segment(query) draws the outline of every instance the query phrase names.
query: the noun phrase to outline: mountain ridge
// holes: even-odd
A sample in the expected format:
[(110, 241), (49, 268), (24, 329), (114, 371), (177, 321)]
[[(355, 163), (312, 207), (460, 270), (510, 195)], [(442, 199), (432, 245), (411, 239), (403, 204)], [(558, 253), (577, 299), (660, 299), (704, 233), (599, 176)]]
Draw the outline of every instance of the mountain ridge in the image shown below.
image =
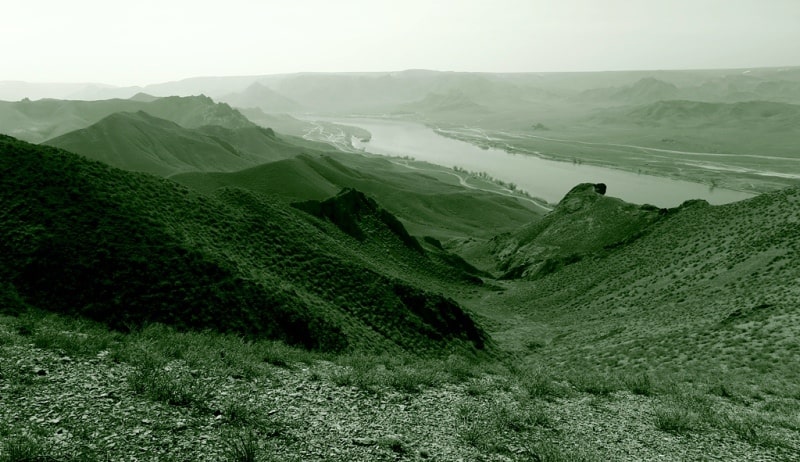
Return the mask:
[(435, 354), (449, 348), (477, 351), (485, 349), (491, 342), (454, 300), (416, 287), (397, 276), (382, 274), (347, 244), (308, 223), (305, 214), (268, 197), (229, 187), (212, 196), (199, 194), (166, 179), (122, 171), (56, 148), (31, 145), (3, 135), (0, 139), (0, 203), (7, 212), (0, 223), (3, 276), (26, 303), (46, 309), (94, 318), (119, 328), (150, 322), (164, 322), (184, 328), (210, 328), (276, 339), (314, 349), (333, 350), (412, 351), (417, 354)]

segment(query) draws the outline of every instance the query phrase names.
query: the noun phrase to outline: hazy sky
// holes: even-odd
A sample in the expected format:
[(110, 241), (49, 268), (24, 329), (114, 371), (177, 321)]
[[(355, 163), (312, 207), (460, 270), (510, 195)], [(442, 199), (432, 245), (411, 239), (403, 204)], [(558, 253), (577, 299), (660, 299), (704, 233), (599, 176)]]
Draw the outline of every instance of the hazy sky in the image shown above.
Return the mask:
[(244, 75), (315, 71), (384, 71), (417, 68), (444, 70), (506, 72), (746, 67), (800, 65), (800, 0), (262, 0), (231, 0), (208, 2), (200, 0), (9, 0), (2, 5), (0, 80), (49, 81), (92, 81), (123, 85), (152, 83), (203, 75)]

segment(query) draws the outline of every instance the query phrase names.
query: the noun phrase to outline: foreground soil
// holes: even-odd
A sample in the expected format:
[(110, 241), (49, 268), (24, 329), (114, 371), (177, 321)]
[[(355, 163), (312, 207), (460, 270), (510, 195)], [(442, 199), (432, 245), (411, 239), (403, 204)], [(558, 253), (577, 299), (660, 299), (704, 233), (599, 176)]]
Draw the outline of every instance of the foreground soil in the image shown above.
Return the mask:
[[(799, 432), (786, 430), (779, 445), (752, 444), (734, 432), (697, 426), (681, 432), (663, 431), (657, 423), (665, 396), (635, 394), (628, 390), (582, 392), (565, 383), (547, 383), (548, 390), (561, 389), (561, 393), (541, 392), (537, 385), (524, 382), (539, 379), (502, 373), (464, 373), (463, 380), (432, 386), (418, 385), (412, 375), (405, 381), (390, 381), (366, 380), (358, 365), (343, 365), (323, 360), (292, 364), (266, 364), (244, 371), (197, 368), (185, 360), (174, 360), (149, 371), (157, 376), (144, 377), (141, 363), (121, 361), (114, 349), (69, 356), (64, 349), (36, 346), (47, 343), (14, 325), (14, 318), (2, 318), (0, 337), (0, 462), (38, 454), (39, 460), (404, 460), (475, 461), (551, 460), (798, 460)], [(79, 339), (86, 333), (60, 331), (57, 335)], [(714, 407), (735, 407), (730, 401), (719, 398)], [(377, 376), (383, 366), (372, 364)], [(137, 382), (161, 384), (148, 387)]]

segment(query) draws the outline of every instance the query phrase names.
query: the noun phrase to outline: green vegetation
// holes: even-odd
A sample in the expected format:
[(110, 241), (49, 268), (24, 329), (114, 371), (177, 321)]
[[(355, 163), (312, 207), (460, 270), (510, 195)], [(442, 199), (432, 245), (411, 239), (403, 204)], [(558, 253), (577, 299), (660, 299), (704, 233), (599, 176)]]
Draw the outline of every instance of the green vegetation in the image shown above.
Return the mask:
[(235, 187), (277, 196), (289, 201), (326, 200), (344, 188), (354, 188), (376, 198), (380, 204), (399, 218), (411, 234), (418, 236), (432, 236), (443, 241), (455, 238), (490, 238), (497, 234), (514, 230), (541, 215), (542, 209), (527, 201), (504, 196), (490, 192), (467, 189), (461, 186), (452, 173), (424, 163), (413, 163), (414, 169), (381, 157), (339, 153), (316, 153), (270, 163), (233, 173), (190, 173), (173, 176), (174, 180), (199, 191), (210, 193), (220, 188)]
[(112, 114), (91, 126), (48, 140), (46, 144), (71, 151), (125, 170), (144, 172), (165, 176), (191, 171), (233, 171), (293, 156), (302, 152), (302, 148), (278, 138), (272, 130), (253, 126), (230, 128), (216, 125), (190, 129), (167, 120), (154, 117), (143, 111), (133, 113), (121, 112)]
[[(166, 461), (189, 457), (195, 460), (369, 460), (403, 456), (447, 460), (502, 457), (511, 460), (567, 460), (636, 459), (678, 449), (682, 459), (725, 453), (733, 459), (758, 456), (787, 457), (796, 450), (798, 425), (793, 398), (756, 406), (715, 396), (709, 383), (668, 384), (659, 378), (649, 395), (637, 398), (616, 387), (626, 379), (612, 374), (589, 374), (579, 383), (575, 373), (504, 365), (499, 360), (456, 355), (426, 359), (412, 355), (330, 354), (290, 348), (275, 342), (212, 332), (180, 332), (165, 325), (153, 325), (121, 335), (100, 324), (33, 310), (14, 317), (0, 316), (0, 330), (7, 340), (0, 347), (0, 384), (13, 383), (11, 391), (0, 395), (0, 460), (107, 460), (145, 452)], [(30, 346), (30, 334), (20, 335), (21, 325), (25, 332), (63, 332), (63, 342)], [(685, 438), (711, 434), (714, 438), (682, 439), (678, 447), (669, 438)], [(598, 429), (602, 427), (603, 445), (597, 445)], [(597, 387), (618, 389), (597, 394)], [(43, 398), (52, 404), (43, 408), (38, 403)], [(584, 387), (591, 376), (596, 388)]]
[[(693, 200), (669, 210), (607, 198), (603, 184), (579, 184), (547, 215), (522, 197), (508, 196), (515, 185), (405, 159), (332, 152), (318, 144), (255, 127), (238, 112), (205, 98), (157, 98), (140, 95), (127, 101), (0, 103), (0, 125), (37, 141), (81, 127), (53, 142), (95, 147), (83, 154), (129, 170), (145, 170), (177, 180), (119, 170), (58, 149), (0, 137), (0, 460), (168, 460), (701, 460), (793, 460), (800, 451), (798, 269), (800, 190), (796, 186), (720, 207)], [(757, 191), (795, 182), (798, 73), (763, 70), (736, 77), (722, 71), (559, 76), (494, 76), (408, 72), (378, 80), (365, 76), (291, 76), (262, 81), (229, 101), (257, 100), (255, 106), (295, 104), (314, 109), (369, 108), (439, 125), (451, 136), (519, 152), (690, 178)], [(309, 123), (252, 109), (253, 117), (280, 122), (302, 135)], [(369, 135), (311, 122), (346, 139)]]
[(226, 104), (219, 104), (205, 96), (180, 97), (179, 96), (151, 99), (116, 99), (96, 101), (77, 101), (44, 99), (36, 101), (24, 100), (16, 102), (0, 102), (0, 125), (2, 133), (32, 142), (42, 142), (75, 130), (86, 128), (115, 113), (144, 111), (151, 116), (171, 121), (187, 128), (196, 128), (212, 125), (222, 126), (231, 130), (256, 126), (241, 114)]
[(3, 137), (0, 187), (2, 208), (7, 211), (1, 230), (3, 277), (13, 285), (7, 289), (30, 305), (101, 320), (121, 330), (151, 322), (164, 322), (184, 328), (209, 328), (271, 338), (322, 350), (414, 348), (421, 352), (449, 347), (484, 348), (484, 334), (452, 299), (410, 287), (398, 274), (384, 275), (376, 262), (386, 260), (317, 227), (308, 215), (262, 196), (238, 190), (223, 190), (213, 198), (194, 193), (167, 180), (119, 171), (56, 149), (37, 147)]

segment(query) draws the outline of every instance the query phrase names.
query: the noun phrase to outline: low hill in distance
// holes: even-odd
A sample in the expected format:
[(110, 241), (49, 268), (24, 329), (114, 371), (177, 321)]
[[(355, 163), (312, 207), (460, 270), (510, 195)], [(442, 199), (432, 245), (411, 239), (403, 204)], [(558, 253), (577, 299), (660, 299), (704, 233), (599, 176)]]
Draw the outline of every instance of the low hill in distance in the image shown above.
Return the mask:
[(597, 88), (584, 91), (574, 98), (580, 102), (599, 102), (603, 101), (626, 104), (640, 104), (653, 102), (661, 100), (675, 99), (680, 93), (678, 87), (671, 83), (651, 77), (645, 77), (628, 86), (621, 87)]
[[(89, 317), (122, 328), (158, 321), (184, 328), (207, 328), (275, 339), (320, 350), (401, 351), (433, 354), (449, 349), (474, 352), (485, 348), (489, 339), (455, 301), (413, 286), (406, 278), (383, 274), (372, 261), (388, 259), (359, 248), (359, 242), (308, 214), (271, 198), (238, 189), (222, 189), (212, 196), (199, 194), (166, 179), (118, 170), (55, 148), (32, 145), (4, 136), (0, 139), (0, 208), (5, 211), (0, 222), (0, 269), (6, 296), (43, 309)], [(385, 237), (394, 232), (374, 230)]]
[(681, 100), (667, 100), (631, 108), (608, 110), (592, 119), (609, 124), (621, 124), (635, 126), (650, 126), (700, 129), (704, 128), (765, 129), (772, 131), (796, 130), (800, 123), (800, 105), (765, 101), (752, 101), (732, 103), (715, 103)]
[(302, 152), (302, 148), (279, 139), (273, 131), (252, 125), (238, 128), (228, 128), (214, 125), (191, 129), (185, 128), (174, 122), (152, 116), (142, 110), (135, 113), (115, 113), (88, 127), (48, 140), (45, 144), (68, 150), (122, 169), (150, 173), (163, 176), (192, 171), (235, 171), (263, 163), (287, 158)]
[(255, 82), (242, 91), (237, 93), (233, 93), (220, 97), (219, 100), (238, 108), (256, 108), (260, 109), (266, 113), (289, 113), (303, 111), (303, 106), (297, 102), (257, 82)]
[(187, 128), (196, 128), (208, 125), (217, 125), (232, 129), (251, 127), (255, 125), (241, 114), (226, 104), (217, 103), (203, 95), (186, 97), (166, 97), (153, 100), (149, 98), (117, 99), (94, 101), (48, 100), (8, 102), (0, 101), (0, 129), (3, 133), (31, 142), (41, 142), (75, 130), (87, 127), (114, 113), (143, 111), (153, 116), (169, 120)]
[(424, 115), (441, 116), (449, 114), (454, 115), (461, 115), (465, 112), (476, 114), (485, 114), (491, 111), (487, 108), (477, 103), (466, 94), (460, 91), (453, 90), (446, 93), (430, 93), (422, 99), (418, 101), (400, 106), (398, 112), (407, 112), (418, 113)]

